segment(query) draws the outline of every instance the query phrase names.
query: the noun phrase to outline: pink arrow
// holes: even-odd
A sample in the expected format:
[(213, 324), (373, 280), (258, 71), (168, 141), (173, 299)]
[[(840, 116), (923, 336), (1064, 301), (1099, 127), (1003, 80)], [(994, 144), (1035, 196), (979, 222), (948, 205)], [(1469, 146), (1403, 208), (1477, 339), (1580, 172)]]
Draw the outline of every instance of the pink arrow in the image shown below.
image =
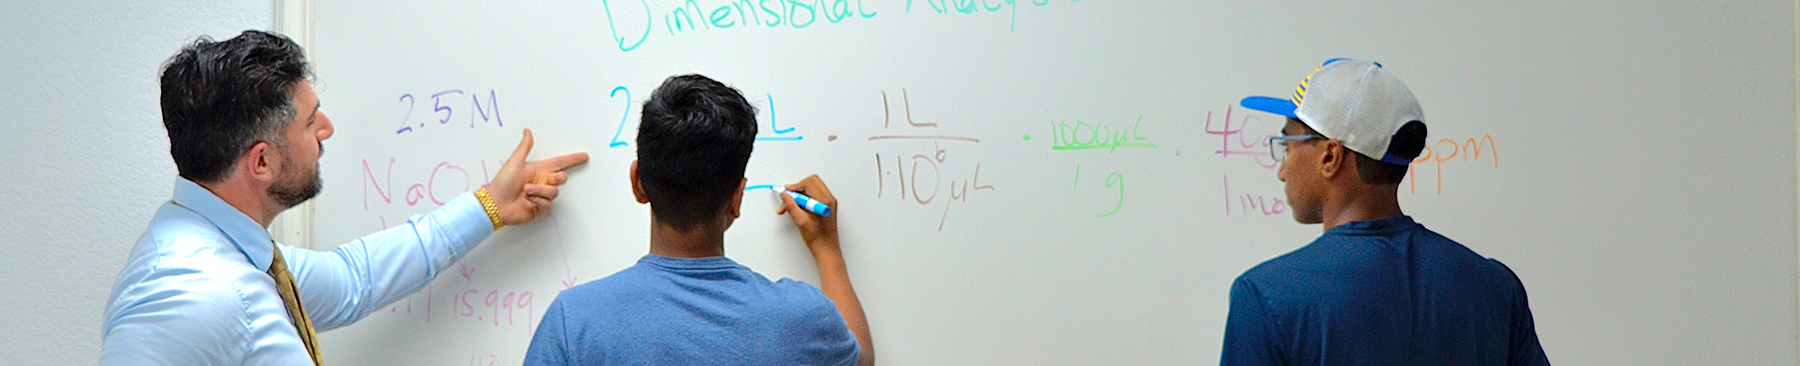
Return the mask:
[(546, 214), (546, 218), (550, 220), (556, 233), (559, 250), (563, 253), (561, 260), (565, 271), (565, 277), (562, 281), (566, 289), (572, 288), (578, 283), (578, 279), (573, 275), (568, 262), (568, 256), (566, 246), (561, 233), (560, 224), (553, 214)]
[(458, 271), (461, 276), (465, 278), (466, 281), (470, 280), (474, 272), (474, 269), (466, 265), (464, 261), (458, 260), (456, 263), (458, 267)]

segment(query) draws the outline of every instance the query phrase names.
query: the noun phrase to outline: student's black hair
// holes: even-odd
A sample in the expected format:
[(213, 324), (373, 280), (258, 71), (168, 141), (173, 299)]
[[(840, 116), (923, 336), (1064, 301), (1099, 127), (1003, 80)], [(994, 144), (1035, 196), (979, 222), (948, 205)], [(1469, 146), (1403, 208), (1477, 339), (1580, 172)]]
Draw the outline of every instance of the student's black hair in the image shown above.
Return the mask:
[[(1410, 164), (1392, 164), (1352, 151), (1356, 158), (1356, 165), (1361, 179), (1364, 183), (1376, 185), (1392, 185), (1401, 183), (1405, 177)], [(1411, 160), (1420, 155), (1423, 151), (1427, 129), (1423, 123), (1418, 121), (1412, 121), (1403, 125), (1396, 133), (1388, 145), (1388, 154)]]
[(281, 131), (297, 114), (290, 88), (312, 75), (299, 45), (284, 36), (253, 30), (224, 41), (215, 41), (203, 36), (186, 46), (164, 63), (160, 76), (162, 120), (169, 136), (170, 151), (181, 177), (198, 182), (216, 182), (225, 178), (238, 156), (259, 141), (281, 145)]
[(743, 178), (757, 132), (756, 111), (738, 90), (701, 75), (680, 75), (669, 78), (645, 101), (637, 138), (638, 174), (656, 219), (679, 230), (686, 230), (715, 218), (733, 196)]

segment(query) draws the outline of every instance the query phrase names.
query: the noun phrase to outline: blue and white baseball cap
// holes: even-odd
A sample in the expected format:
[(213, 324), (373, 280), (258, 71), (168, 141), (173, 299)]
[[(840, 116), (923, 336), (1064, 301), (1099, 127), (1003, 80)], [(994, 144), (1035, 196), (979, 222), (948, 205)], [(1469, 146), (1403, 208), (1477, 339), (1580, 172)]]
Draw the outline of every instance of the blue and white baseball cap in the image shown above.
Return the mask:
[(1422, 152), (1422, 148), (1415, 151), (1390, 151), (1394, 137), (1402, 127), (1412, 122), (1424, 123), (1422, 108), (1406, 86), (1378, 63), (1342, 58), (1328, 60), (1304, 78), (1291, 98), (1281, 98), (1254, 96), (1245, 98), (1239, 103), (1245, 107), (1296, 118), (1326, 137), (1339, 140), (1352, 151), (1392, 164), (1407, 165)]

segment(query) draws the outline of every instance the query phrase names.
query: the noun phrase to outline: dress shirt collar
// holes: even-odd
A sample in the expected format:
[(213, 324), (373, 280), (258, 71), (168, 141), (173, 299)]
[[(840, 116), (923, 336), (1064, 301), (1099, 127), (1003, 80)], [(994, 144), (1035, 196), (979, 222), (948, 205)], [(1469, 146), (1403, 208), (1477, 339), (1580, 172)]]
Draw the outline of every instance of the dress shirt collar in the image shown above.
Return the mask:
[(246, 257), (260, 270), (267, 271), (273, 258), (274, 245), (267, 229), (255, 221), (240, 210), (226, 202), (206, 188), (187, 179), (177, 177), (172, 200), (176, 204), (194, 211), (220, 229)]

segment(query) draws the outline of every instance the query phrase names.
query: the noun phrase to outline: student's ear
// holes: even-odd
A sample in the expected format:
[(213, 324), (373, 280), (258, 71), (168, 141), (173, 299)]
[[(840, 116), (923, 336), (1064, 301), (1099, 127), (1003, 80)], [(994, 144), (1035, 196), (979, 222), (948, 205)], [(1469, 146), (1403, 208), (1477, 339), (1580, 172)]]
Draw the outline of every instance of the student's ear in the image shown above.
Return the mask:
[(645, 204), (649, 203), (648, 197), (643, 188), (638, 172), (638, 161), (634, 160), (629, 169), (629, 177), (633, 193), (636, 200), (641, 204)]
[(741, 178), (740, 183), (727, 206), (727, 208), (730, 212), (731, 217), (735, 219), (740, 217), (742, 200), (744, 196), (744, 192), (747, 185), (747, 178)]
[(1321, 177), (1327, 180), (1338, 178), (1341, 173), (1345, 170), (1344, 164), (1349, 160), (1345, 148), (1339, 140), (1327, 140), (1321, 145), (1322, 151), (1320, 155), (1320, 164), (1319, 166)]

